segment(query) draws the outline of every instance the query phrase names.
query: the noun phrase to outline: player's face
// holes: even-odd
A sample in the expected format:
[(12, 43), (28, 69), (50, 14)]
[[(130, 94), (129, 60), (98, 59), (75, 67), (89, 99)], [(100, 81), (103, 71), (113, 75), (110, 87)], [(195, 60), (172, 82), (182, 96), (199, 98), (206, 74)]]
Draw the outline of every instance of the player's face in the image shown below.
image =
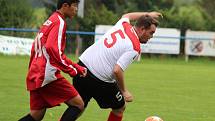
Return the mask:
[(140, 43), (147, 43), (149, 39), (153, 37), (153, 33), (154, 34), (156, 30), (156, 26), (153, 24), (152, 24), (149, 29), (145, 29), (143, 28), (140, 33), (139, 36)]
[(67, 16), (72, 19), (77, 13), (78, 9), (78, 3), (74, 3), (69, 6), (68, 4), (67, 9)]

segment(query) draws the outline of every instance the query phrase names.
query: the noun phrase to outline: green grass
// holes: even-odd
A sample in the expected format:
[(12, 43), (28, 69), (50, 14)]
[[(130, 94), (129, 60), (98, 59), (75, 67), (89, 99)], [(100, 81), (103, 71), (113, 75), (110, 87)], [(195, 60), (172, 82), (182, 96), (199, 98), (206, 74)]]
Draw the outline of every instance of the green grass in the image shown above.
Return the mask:
[[(145, 58), (140, 62), (136, 62), (129, 66), (125, 74), (126, 83), (127, 87), (134, 97), (134, 102), (127, 104), (127, 108), (124, 115), (124, 121), (144, 121), (145, 118), (152, 115), (157, 115), (161, 117), (166, 121), (215, 121), (215, 95), (213, 94), (215, 91), (215, 62), (209, 59), (199, 58), (192, 59), (188, 62), (186, 62), (181, 58), (159, 58), (153, 57), (152, 59)], [(0, 116), (0, 121), (15, 121), (29, 112), (29, 96), (25, 86), (25, 78), (27, 71), (29, 57), (17, 56), (8, 56), (0, 55), (0, 107), (1, 111)], [(95, 101), (92, 100), (88, 107), (78, 121), (106, 121), (110, 110), (103, 110), (99, 108)], [(61, 114), (66, 108), (65, 104), (48, 110), (44, 119), (44, 121), (57, 121)]]

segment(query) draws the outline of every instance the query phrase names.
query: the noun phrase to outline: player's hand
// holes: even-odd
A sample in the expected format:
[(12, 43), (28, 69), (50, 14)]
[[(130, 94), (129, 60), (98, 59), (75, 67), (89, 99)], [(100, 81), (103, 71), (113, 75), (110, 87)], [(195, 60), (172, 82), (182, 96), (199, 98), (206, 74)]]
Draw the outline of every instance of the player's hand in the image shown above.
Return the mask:
[(126, 90), (122, 92), (124, 98), (126, 102), (132, 102), (133, 101), (133, 97), (131, 93), (127, 90)]
[(163, 18), (163, 15), (161, 13), (153, 11), (154, 12), (149, 12), (148, 15), (152, 17), (157, 19), (158, 18), (160, 17)]
[(80, 77), (85, 77), (87, 74), (87, 69), (85, 68), (82, 72), (81, 74), (80, 72)]
[(77, 64), (74, 64), (74, 66), (79, 74), (81, 78), (82, 77), (85, 77), (87, 74), (87, 68), (84, 67)]

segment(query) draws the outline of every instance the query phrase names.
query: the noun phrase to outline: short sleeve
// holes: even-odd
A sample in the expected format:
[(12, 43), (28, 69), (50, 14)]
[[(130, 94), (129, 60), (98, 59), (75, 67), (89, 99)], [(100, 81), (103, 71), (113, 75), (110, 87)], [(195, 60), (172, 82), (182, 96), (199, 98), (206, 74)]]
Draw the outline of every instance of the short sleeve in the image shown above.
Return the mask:
[(125, 23), (130, 23), (130, 20), (127, 18), (121, 18), (116, 24), (116, 25), (120, 25), (121, 27), (122, 23), (127, 22)]
[(139, 55), (137, 51), (130, 51), (126, 52), (123, 54), (122, 55), (118, 60), (117, 63), (122, 69), (123, 71), (126, 70), (126, 69), (128, 66), (129, 65), (135, 60), (137, 59)]

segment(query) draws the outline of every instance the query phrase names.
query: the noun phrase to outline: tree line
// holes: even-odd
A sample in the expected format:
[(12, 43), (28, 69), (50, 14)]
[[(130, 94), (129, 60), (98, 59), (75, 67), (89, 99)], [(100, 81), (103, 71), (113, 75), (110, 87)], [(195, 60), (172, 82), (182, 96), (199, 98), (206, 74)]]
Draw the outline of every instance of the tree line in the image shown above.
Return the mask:
[[(214, 10), (215, 2), (214, 0), (156, 0), (85, 0), (85, 7), (84, 18), (75, 17), (72, 23), (68, 24), (69, 25), (68, 30), (74, 30), (78, 28), (74, 27), (78, 24), (81, 26), (77, 30), (84, 31), (94, 31), (97, 24), (106, 24), (111, 25), (118, 21), (122, 14), (129, 12), (140, 11), (158, 11), (163, 13), (164, 18), (160, 20), (160, 24), (159, 27), (178, 28), (181, 32), (181, 36), (185, 36), (185, 33), (187, 29), (196, 30), (215, 31), (215, 14)], [(45, 7), (45, 11), (38, 14), (38, 9), (42, 8), (33, 8), (29, 0), (0, 0), (1, 11), (0, 14), (0, 28), (35, 28), (39, 28), (40, 24), (37, 24), (43, 22), (52, 12), (56, 10), (56, 4), (57, 0), (37, 0), (43, 3), (43, 10)], [(92, 44), (93, 36), (87, 36), (83, 38), (89, 40), (87, 46)]]

